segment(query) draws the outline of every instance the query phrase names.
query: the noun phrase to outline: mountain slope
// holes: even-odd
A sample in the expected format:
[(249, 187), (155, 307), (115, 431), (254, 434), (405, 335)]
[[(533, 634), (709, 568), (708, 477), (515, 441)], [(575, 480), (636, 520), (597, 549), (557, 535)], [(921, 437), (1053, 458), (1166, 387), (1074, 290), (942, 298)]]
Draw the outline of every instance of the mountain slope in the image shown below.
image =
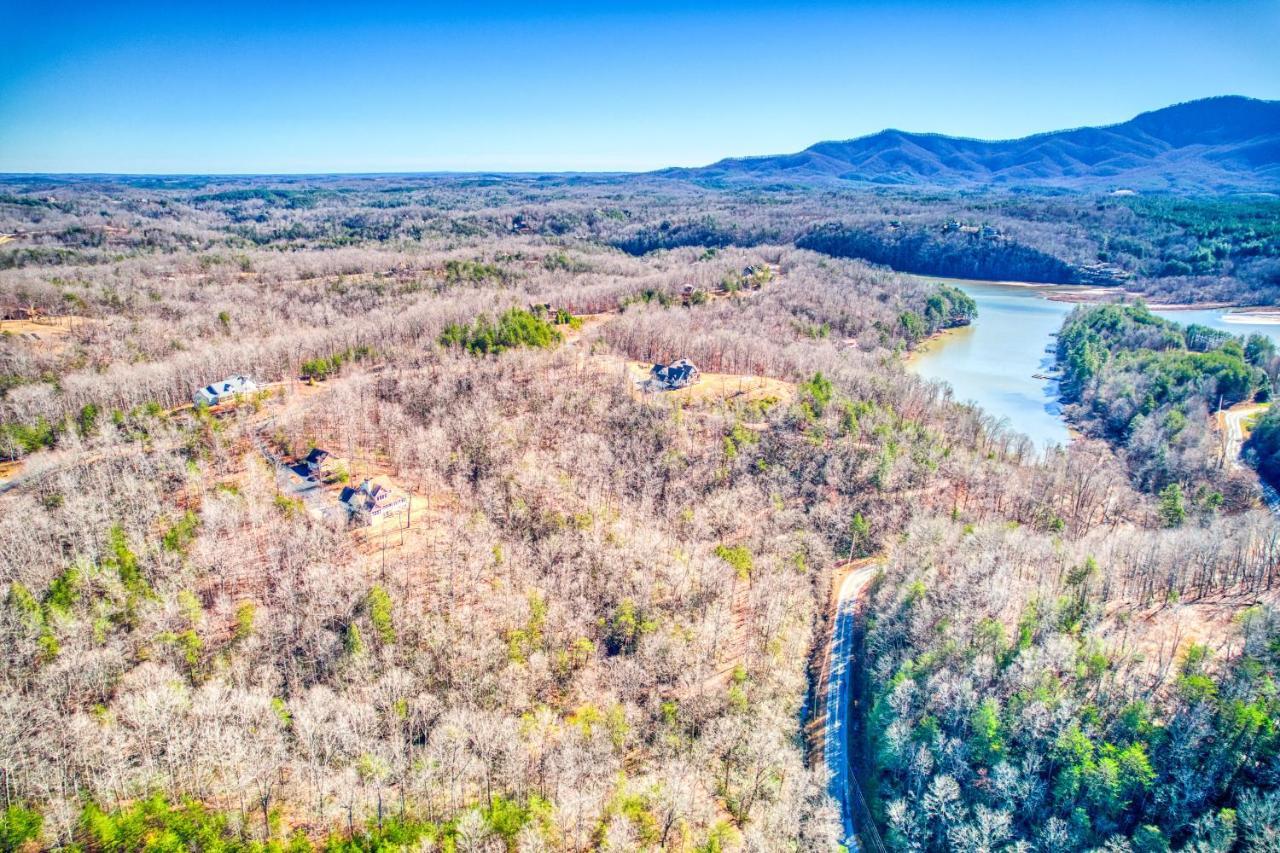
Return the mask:
[(820, 142), (796, 154), (728, 159), (701, 168), (664, 170), (660, 175), (702, 181), (784, 181), (804, 183), (837, 181), (881, 185), (913, 185), (955, 187), (994, 186), (1038, 186), (1077, 189), (1126, 188), (1175, 191), (1280, 190), (1280, 102), (1229, 96), (1189, 102), (1150, 112), (1116, 125), (1050, 132), (1013, 140), (991, 141), (890, 130), (847, 141)]

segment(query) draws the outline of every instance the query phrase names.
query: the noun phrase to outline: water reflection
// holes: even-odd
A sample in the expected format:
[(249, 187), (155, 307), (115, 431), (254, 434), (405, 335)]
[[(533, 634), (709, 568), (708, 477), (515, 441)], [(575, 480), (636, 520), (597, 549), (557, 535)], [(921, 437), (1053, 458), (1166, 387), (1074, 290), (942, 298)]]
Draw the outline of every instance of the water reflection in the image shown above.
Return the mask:
[[(971, 326), (949, 331), (928, 344), (925, 350), (911, 357), (909, 364), (922, 377), (950, 382), (957, 399), (973, 402), (997, 418), (1006, 420), (1009, 426), (1029, 436), (1037, 448), (1066, 443), (1070, 436), (1062, 416), (1053, 356), (1054, 336), (1075, 304), (1047, 298), (1057, 294), (1080, 294), (1088, 289), (1069, 286), (1048, 287), (980, 282), (929, 277), (924, 280), (953, 284), (968, 293), (978, 305), (978, 320)], [(1280, 324), (1227, 321), (1223, 309), (1155, 310), (1157, 314), (1183, 324), (1197, 323), (1239, 335), (1262, 333), (1280, 342)]]

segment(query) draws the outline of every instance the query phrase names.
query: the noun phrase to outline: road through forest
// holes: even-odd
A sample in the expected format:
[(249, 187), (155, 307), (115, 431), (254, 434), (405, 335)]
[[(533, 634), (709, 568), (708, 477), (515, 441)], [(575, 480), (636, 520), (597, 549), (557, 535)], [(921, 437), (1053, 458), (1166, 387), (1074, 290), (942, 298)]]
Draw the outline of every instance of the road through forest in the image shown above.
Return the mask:
[[(1245, 464), (1241, 458), (1245, 436), (1245, 424), (1252, 417), (1260, 414), (1269, 408), (1269, 404), (1248, 404), (1221, 411), (1221, 428), (1223, 435), (1223, 457), (1229, 465), (1244, 468)], [(1259, 476), (1259, 481), (1264, 503), (1275, 513), (1280, 514), (1280, 493)]]
[(830, 773), (829, 792), (840, 805), (843, 841), (848, 850), (862, 850), (857, 838), (858, 816), (866, 814), (865, 804), (861, 803), (861, 792), (852, 776), (849, 746), (854, 710), (852, 706), (852, 678), (854, 670), (853, 649), (858, 603), (864, 590), (878, 569), (876, 564), (868, 561), (845, 577), (838, 592), (828, 655), (828, 670), (825, 699), (825, 714), (823, 760)]

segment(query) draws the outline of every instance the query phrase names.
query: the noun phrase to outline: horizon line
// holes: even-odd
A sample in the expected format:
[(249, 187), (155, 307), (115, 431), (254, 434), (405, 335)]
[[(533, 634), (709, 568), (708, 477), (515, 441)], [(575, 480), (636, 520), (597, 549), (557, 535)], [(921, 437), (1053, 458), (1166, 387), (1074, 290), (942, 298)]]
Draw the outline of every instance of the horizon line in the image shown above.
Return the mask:
[(1013, 137), (987, 138), (935, 131), (912, 131), (890, 126), (857, 136), (819, 140), (797, 151), (724, 156), (711, 162), (693, 166), (667, 165), (641, 169), (615, 169), (607, 170), (561, 169), (534, 170), (524, 169), (438, 169), (327, 171), (320, 170), (280, 171), (267, 170), (257, 171), (130, 172), (124, 171), (0, 171), (0, 180), (15, 178), (212, 178), (401, 177), (457, 177), (490, 175), (496, 177), (614, 177), (658, 176), (666, 172), (701, 169), (736, 160), (749, 161), (802, 153), (820, 145), (845, 144), (890, 133), (993, 144), (1016, 142), (1091, 129), (1100, 130), (1123, 126), (1144, 116), (1193, 104), (1226, 100), (1252, 101), (1267, 104), (1280, 104), (1280, 100), (1233, 93), (1195, 98), (1141, 111), (1122, 121), (1103, 124), (1087, 124), (1041, 131)]

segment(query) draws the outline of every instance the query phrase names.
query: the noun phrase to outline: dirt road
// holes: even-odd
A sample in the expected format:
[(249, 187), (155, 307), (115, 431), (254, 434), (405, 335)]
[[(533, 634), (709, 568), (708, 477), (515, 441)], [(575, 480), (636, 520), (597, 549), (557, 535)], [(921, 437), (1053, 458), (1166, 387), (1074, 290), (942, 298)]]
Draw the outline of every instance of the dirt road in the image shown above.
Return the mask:
[[(1246, 434), (1246, 425), (1249, 419), (1267, 410), (1271, 404), (1251, 404), (1242, 404), (1220, 412), (1220, 428), (1222, 432), (1223, 458), (1227, 465), (1237, 468), (1245, 467), (1241, 455)], [(1270, 485), (1259, 478), (1263, 501), (1273, 513), (1280, 514), (1280, 494)]]
[(1245, 437), (1245, 423), (1252, 417), (1268, 409), (1270, 404), (1246, 404), (1233, 407), (1221, 412), (1221, 426), (1223, 433), (1223, 458), (1233, 467), (1241, 467), (1240, 455)]

